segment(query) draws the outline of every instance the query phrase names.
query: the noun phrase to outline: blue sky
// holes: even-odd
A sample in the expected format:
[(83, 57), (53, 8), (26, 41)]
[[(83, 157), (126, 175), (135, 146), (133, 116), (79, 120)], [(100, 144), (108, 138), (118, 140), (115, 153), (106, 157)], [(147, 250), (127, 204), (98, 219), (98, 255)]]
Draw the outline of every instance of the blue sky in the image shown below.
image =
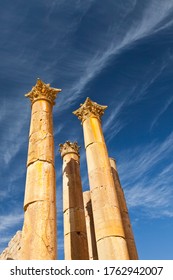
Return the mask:
[(77, 141), (81, 148), (81, 173), (84, 191), (88, 189), (87, 172), (82, 127), (78, 119), (72, 113), (88, 96), (97, 103), (109, 106), (102, 118), (102, 124), (109, 155), (116, 158), (121, 182), (126, 196), (137, 247), (140, 259), (173, 259), (173, 245), (172, 241), (173, 227), (173, 100), (173, 1), (169, 0), (86, 0), (56, 0), (4, 1), (0, 0), (0, 107), (0, 179), (0, 252), (4, 249), (15, 232), (23, 227), (23, 199), (25, 186), (26, 166), (30, 117), (30, 101), (23, 96), (35, 85), (38, 76), (46, 83), (50, 83), (52, 87), (61, 88), (62, 92), (58, 96), (53, 113), (55, 142), (57, 191), (58, 233), (58, 243), (59, 259), (63, 259), (62, 208), (62, 179), (61, 174), (62, 162), (58, 149), (59, 143), (63, 143), (67, 140)]

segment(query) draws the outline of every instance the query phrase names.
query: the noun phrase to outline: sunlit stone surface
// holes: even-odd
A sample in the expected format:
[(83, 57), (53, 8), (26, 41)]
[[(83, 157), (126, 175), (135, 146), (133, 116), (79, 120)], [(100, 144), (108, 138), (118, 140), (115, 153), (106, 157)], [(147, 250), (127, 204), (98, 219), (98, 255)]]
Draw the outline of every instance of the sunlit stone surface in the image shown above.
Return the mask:
[(114, 186), (114, 182), (107, 150), (101, 126), (101, 117), (108, 106), (102, 106), (94, 102), (87, 98), (84, 104), (81, 104), (80, 108), (73, 112), (81, 121), (83, 125), (84, 138), (85, 144), (87, 161), (89, 181), (90, 185), (92, 206), (94, 221), (96, 239), (97, 245), (98, 257), (100, 260), (125, 259), (129, 259), (128, 249), (126, 244), (125, 235), (117, 194)]
[(55, 103), (54, 101), (60, 89), (51, 88), (49, 84), (46, 84), (39, 79), (38, 79), (36, 84), (26, 96), (30, 98), (32, 105), (31, 119), (29, 139), (26, 183), (24, 205), (24, 223), (22, 233), (21, 248), (22, 246), (20, 259), (52, 260), (57, 258), (56, 217), (56, 201), (54, 155), (53, 123), (52, 116), (52, 108)]
[(79, 152), (79, 148), (76, 142), (73, 143), (68, 141), (63, 144), (60, 144), (60, 149), (61, 155), (63, 159), (63, 204), (64, 226), (64, 254), (66, 260), (87, 260), (89, 259), (87, 238), (84, 208), (82, 190), (81, 178), (80, 173)]

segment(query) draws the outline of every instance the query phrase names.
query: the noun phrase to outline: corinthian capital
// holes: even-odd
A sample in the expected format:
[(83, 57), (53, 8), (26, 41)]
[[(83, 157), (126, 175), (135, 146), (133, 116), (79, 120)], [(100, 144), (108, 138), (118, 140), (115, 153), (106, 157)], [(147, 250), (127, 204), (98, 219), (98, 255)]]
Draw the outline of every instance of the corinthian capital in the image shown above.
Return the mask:
[(93, 116), (94, 117), (98, 118), (100, 121), (101, 116), (103, 115), (105, 110), (106, 110), (107, 106), (103, 106), (98, 104), (97, 103), (92, 101), (91, 99), (87, 97), (86, 101), (82, 104), (80, 104), (80, 108), (73, 112), (73, 114), (77, 116), (79, 120), (81, 120), (82, 123), (88, 118)]
[(79, 152), (80, 146), (78, 146), (77, 142), (73, 142), (67, 141), (63, 144), (59, 144), (60, 149), (59, 150), (60, 154), (61, 152), (61, 156), (63, 159), (63, 156), (70, 153), (74, 153), (78, 155), (79, 156), (80, 156)]
[(41, 99), (45, 100), (49, 102), (53, 105), (55, 104), (54, 100), (56, 99), (56, 95), (62, 90), (60, 89), (52, 88), (51, 89), (50, 84), (45, 84), (42, 80), (38, 79), (36, 84), (29, 93), (25, 94), (25, 96), (30, 98), (32, 104), (36, 101)]

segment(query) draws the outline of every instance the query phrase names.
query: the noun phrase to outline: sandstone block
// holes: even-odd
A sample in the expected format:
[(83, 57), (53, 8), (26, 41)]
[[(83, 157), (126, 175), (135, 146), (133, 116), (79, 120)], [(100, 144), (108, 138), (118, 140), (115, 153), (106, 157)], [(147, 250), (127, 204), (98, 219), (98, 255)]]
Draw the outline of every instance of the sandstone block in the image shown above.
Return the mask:
[(29, 205), (25, 213), (24, 224), (22, 234), (22, 238), (21, 247), (22, 245), (21, 257), (22, 259), (43, 260), (47, 260), (56, 259), (56, 252), (55, 248), (57, 247), (56, 242), (56, 211), (54, 202), (44, 201), (37, 201)]
[(117, 197), (114, 189), (113, 186), (109, 185), (101, 185), (101, 181), (98, 185), (96, 184), (95, 183), (96, 188), (95, 186), (91, 191), (92, 207), (93, 211), (94, 211), (101, 208), (100, 207), (110, 206), (111, 207), (115, 207), (119, 208), (118, 198)]
[(125, 235), (123, 226), (122, 222), (119, 208), (106, 206), (107, 207), (101, 207), (100, 209), (94, 210), (93, 211), (94, 221), (96, 233), (96, 239), (97, 241), (105, 237), (112, 236), (120, 236), (124, 238), (125, 238)]
[(84, 139), (85, 144), (85, 148), (92, 143), (103, 143), (104, 141), (104, 139), (101, 128), (101, 124), (99, 120), (98, 122), (98, 119), (94, 117), (90, 118), (88, 118), (84, 121), (83, 125)]
[(95, 230), (93, 216), (92, 205), (91, 200), (90, 191), (86, 191), (83, 193), (84, 203), (85, 214), (86, 224), (87, 235), (88, 245), (89, 259), (92, 260), (98, 260), (97, 246), (96, 243)]
[(67, 209), (64, 213), (64, 234), (67, 234), (71, 232), (82, 232), (86, 233), (86, 228), (85, 221), (84, 210), (79, 208), (69, 208), (71, 209)]
[(26, 183), (25, 192), (24, 207), (25, 207), (30, 203), (34, 201), (44, 201), (46, 200), (55, 202), (56, 197), (55, 194), (55, 172), (54, 168), (51, 163), (46, 162), (38, 161), (28, 166), (27, 172)]
[[(88, 253), (87, 238), (86, 233), (82, 232), (71, 232), (71, 233), (64, 236), (64, 240), (65, 246), (64, 248), (65, 260), (88, 260)], [(76, 249), (76, 245), (79, 248), (79, 249)], [(82, 249), (81, 251), (80, 249), (81, 247)]]
[(27, 165), (28, 165), (38, 160), (41, 160), (51, 162), (53, 165), (54, 163), (54, 144), (53, 135), (44, 131), (40, 131), (32, 134), (29, 140), (28, 155)]
[(127, 248), (125, 239), (121, 237), (117, 236), (110, 236), (108, 237), (107, 237), (98, 241), (97, 244), (98, 252), (99, 256), (99, 260), (121, 260), (128, 260), (129, 258), (129, 256)]

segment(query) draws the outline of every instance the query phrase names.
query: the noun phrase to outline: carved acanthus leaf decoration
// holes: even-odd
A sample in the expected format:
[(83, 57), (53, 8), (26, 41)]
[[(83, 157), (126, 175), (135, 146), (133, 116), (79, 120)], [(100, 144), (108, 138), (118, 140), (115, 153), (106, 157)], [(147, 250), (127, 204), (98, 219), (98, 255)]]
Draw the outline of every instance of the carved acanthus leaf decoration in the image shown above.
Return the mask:
[(59, 91), (60, 93), (61, 89), (52, 88), (51, 89), (50, 84), (45, 84), (41, 79), (37, 79), (37, 83), (36, 84), (29, 93), (25, 94), (25, 96), (30, 98), (32, 104), (36, 101), (42, 99), (46, 100), (52, 104), (53, 105), (55, 104), (54, 100), (55, 100), (58, 93)]
[(86, 101), (82, 104), (80, 104), (80, 108), (73, 112), (73, 114), (77, 116), (79, 120), (81, 120), (82, 123), (88, 118), (92, 116), (98, 118), (100, 121), (101, 116), (103, 115), (105, 110), (106, 110), (107, 106), (103, 106), (98, 104), (97, 103), (92, 101), (91, 99), (87, 97)]
[(61, 152), (61, 157), (62, 157), (67, 154), (72, 153), (74, 153), (78, 155), (79, 156), (80, 156), (79, 152), (80, 146), (78, 146), (77, 142), (73, 142), (67, 141), (63, 144), (59, 144), (60, 149), (59, 150), (60, 154)]

